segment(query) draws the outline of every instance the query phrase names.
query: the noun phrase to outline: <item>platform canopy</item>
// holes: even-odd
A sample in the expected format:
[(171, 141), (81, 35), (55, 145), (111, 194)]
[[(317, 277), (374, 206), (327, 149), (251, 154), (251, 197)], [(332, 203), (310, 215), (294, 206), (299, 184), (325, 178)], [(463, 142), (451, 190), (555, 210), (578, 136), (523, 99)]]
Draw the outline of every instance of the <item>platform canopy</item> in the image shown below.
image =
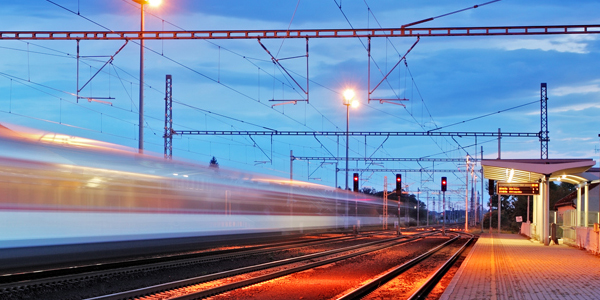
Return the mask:
[(589, 169), (596, 164), (593, 159), (485, 159), (481, 161), (485, 178), (501, 182), (514, 183), (539, 182), (545, 175), (549, 175), (550, 181), (564, 181), (576, 184), (593, 180), (584, 174)]

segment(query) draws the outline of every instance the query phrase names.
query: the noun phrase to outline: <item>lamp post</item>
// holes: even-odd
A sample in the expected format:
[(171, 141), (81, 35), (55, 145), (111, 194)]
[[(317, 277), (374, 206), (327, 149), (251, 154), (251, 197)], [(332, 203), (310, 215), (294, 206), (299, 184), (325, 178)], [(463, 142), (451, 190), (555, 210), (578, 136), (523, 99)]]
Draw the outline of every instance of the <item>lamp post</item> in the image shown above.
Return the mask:
[(140, 5), (141, 14), (140, 37), (140, 64), (139, 87), (139, 134), (138, 147), (139, 153), (143, 153), (143, 126), (144, 118), (143, 114), (144, 102), (144, 40), (142, 37), (144, 30), (144, 5), (148, 4), (152, 6), (158, 6), (163, 0), (132, 0)]
[(343, 94), (344, 98), (343, 106), (344, 105), (345, 105), (347, 109), (346, 120), (346, 151), (345, 161), (346, 165), (345, 178), (345, 188), (347, 191), (349, 187), (348, 184), (348, 172), (349, 142), (349, 108), (352, 104), (353, 108), (358, 106), (358, 102), (355, 100), (353, 100), (355, 96), (355, 92), (354, 91), (350, 89), (346, 89)]
[[(355, 96), (355, 92), (351, 89), (346, 89), (343, 93), (344, 100), (343, 104), (347, 107), (346, 122), (346, 156), (345, 163), (346, 167), (345, 176), (345, 186), (346, 192), (349, 188), (348, 183), (348, 170), (349, 164), (348, 166), (349, 150), (349, 106), (355, 107), (359, 106), (357, 100), (353, 100)], [(357, 201), (355, 201), (355, 220), (357, 216)], [(346, 217), (348, 217), (348, 201), (346, 201)]]

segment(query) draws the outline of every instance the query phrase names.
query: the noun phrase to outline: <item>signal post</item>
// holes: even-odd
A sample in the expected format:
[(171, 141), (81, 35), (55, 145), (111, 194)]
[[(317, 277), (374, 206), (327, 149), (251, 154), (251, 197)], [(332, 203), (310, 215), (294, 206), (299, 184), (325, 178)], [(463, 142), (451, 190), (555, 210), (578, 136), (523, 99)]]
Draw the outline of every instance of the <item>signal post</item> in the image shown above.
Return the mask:
[(446, 221), (445, 206), (445, 193), (447, 189), (447, 177), (442, 177), (441, 180), (441, 189), (443, 196), (442, 210), (443, 218), (443, 229), (442, 229), (444, 237), (446, 235), (445, 226)]
[(396, 174), (396, 188), (397, 200), (398, 220), (397, 235), (401, 235), (400, 222), (400, 204), (402, 189), (401, 190), (402, 182), (402, 178), (401, 174)]

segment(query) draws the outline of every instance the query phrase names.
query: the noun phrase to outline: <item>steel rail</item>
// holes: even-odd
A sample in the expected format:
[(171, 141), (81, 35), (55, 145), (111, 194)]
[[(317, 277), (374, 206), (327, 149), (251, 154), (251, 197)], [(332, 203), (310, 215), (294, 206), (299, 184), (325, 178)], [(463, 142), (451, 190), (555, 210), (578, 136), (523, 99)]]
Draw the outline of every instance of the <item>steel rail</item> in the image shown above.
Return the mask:
[(450, 268), (457, 261), (460, 256), (468, 246), (474, 239), (474, 235), (468, 234), (472, 236), (459, 250), (429, 277), (423, 285), (408, 298), (410, 300), (425, 300), (431, 291), (443, 277)]
[(372, 249), (367, 249), (357, 252), (317, 262), (311, 263), (306, 265), (288, 269), (238, 282), (233, 283), (195, 293), (188, 294), (183, 296), (170, 298), (172, 300), (187, 300), (200, 299), (240, 288), (274, 279), (280, 277), (314, 268), (344, 260), (368, 253), (373, 252), (400, 244), (420, 239), (424, 237), (424, 236), (414, 238), (400, 241), (389, 244), (385, 244)]
[(434, 248), (391, 270), (382, 274), (376, 278), (361, 286), (337, 298), (339, 300), (360, 299), (396, 277), (402, 273), (416, 265), (443, 248), (447, 246), (459, 238), (459, 234), (453, 238)]
[[(376, 245), (384, 243), (389, 243), (382, 246), (378, 246), (374, 249), (388, 247), (390, 242), (395, 245), (419, 239), (434, 233), (424, 233), (413, 239), (408, 239), (404, 236), (337, 249), (266, 263), (254, 266), (250, 266), (207, 275), (156, 285), (138, 289), (90, 298), (86, 300), (109, 300), (128, 299), (153, 294), (215, 280), (284, 265), (308, 260), (324, 256)], [(277, 272), (254, 278), (206, 290), (197, 293), (181, 296), (184, 298), (172, 298), (175, 299), (193, 299), (200, 298), (238, 288), (300, 271), (301, 268), (314, 268), (317, 264), (321, 265), (331, 263), (336, 261), (365, 253), (365, 251), (377, 251), (370, 249), (334, 258), (282, 271)]]
[(201, 263), (242, 256), (247, 256), (301, 247), (310, 246), (356, 238), (352, 237), (332, 237), (315, 240), (291, 241), (244, 248), (221, 250), (199, 253), (179, 255), (169, 255), (160, 257), (101, 264), (88, 265), (77, 267), (73, 267), (15, 274), (8, 274), (0, 277), (4, 283), (0, 284), (0, 291), (8, 291), (16, 289), (22, 289), (26, 287), (32, 287), (76, 280), (82, 277), (89, 278), (125, 273), (154, 270), (167, 267), (182, 266)]
[(228, 39), (279, 39), (302, 38), (349, 38), (408, 37), (470, 36), (537, 35), (578, 34), (600, 34), (600, 25), (596, 24), (589, 25), (551, 25), (529, 26), (488, 26), (466, 27), (436, 27), (418, 28), (408, 27), (373, 29), (301, 29), (279, 30), (216, 30), (162, 31), (48, 31), (0, 31), (0, 40), (143, 40), (157, 40)]

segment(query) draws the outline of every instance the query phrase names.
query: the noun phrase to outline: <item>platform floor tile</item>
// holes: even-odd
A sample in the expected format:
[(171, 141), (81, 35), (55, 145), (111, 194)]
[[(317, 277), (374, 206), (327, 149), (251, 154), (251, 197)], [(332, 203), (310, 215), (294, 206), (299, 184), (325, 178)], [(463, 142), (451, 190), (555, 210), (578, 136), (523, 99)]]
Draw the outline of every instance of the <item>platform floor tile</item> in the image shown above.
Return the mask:
[(491, 299), (496, 300), (519, 299), (600, 299), (600, 258), (585, 251), (564, 245), (556, 245), (546, 246), (516, 234), (483, 234), (474, 246), (440, 299), (444, 300), (465, 299)]

